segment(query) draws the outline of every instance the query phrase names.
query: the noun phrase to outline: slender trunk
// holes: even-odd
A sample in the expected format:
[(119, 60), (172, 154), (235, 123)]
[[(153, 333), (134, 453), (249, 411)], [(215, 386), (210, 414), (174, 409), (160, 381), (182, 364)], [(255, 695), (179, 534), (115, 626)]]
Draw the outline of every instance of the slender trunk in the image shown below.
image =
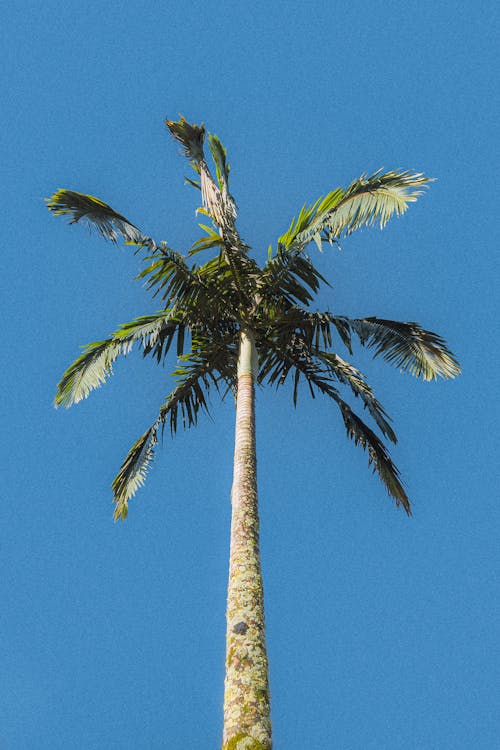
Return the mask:
[(251, 333), (243, 330), (241, 334), (236, 409), (236, 425), (233, 486), (231, 495), (232, 511), (229, 582), (227, 608), (226, 661), (223, 750), (271, 750), (270, 700), (265, 635), (263, 591), (259, 547), (259, 525), (257, 495), (254, 404), (254, 380), (257, 362), (255, 344)]

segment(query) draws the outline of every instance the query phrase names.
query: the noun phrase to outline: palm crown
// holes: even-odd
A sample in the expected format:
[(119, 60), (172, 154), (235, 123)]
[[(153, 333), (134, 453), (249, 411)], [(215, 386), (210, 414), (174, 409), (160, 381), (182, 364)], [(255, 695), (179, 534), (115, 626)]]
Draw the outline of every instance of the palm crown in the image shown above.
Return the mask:
[[(454, 377), (461, 370), (442, 338), (413, 322), (399, 322), (372, 317), (354, 319), (310, 308), (322, 283), (328, 283), (314, 266), (305, 250), (312, 241), (321, 249), (324, 242), (333, 243), (361, 227), (378, 223), (382, 228), (393, 215), (401, 215), (429, 181), (424, 175), (400, 170), (361, 176), (346, 188), (337, 188), (301, 211), (269, 251), (267, 261), (260, 267), (236, 228), (237, 207), (228, 187), (230, 170), (224, 147), (215, 134), (206, 137), (215, 169), (214, 178), (205, 157), (205, 128), (182, 119), (165, 123), (180, 145), (197, 175), (186, 181), (201, 192), (201, 212), (213, 225), (200, 224), (203, 234), (184, 255), (142, 233), (135, 225), (98, 198), (68, 190), (58, 190), (47, 203), (53, 213), (69, 215), (71, 223), (85, 221), (98, 230), (103, 237), (114, 242), (120, 238), (145, 253), (145, 266), (139, 276), (161, 304), (160, 310), (120, 326), (109, 338), (89, 344), (62, 376), (54, 403), (68, 407), (84, 398), (108, 378), (117, 357), (128, 353), (137, 342), (144, 353), (162, 362), (174, 343), (176, 348), (175, 386), (159, 409), (157, 419), (132, 446), (113, 483), (116, 518), (125, 519), (129, 500), (143, 483), (159, 437), (167, 424), (173, 434), (181, 422), (185, 428), (196, 424), (200, 410), (208, 411), (208, 394), (215, 389), (223, 396), (237, 387), (241, 331), (250, 336), (259, 356), (254, 371), (256, 382), (281, 385), (290, 378), (293, 383), (293, 400), (296, 404), (299, 382), (305, 380), (313, 397), (319, 391), (338, 405), (348, 436), (367, 451), (369, 461), (396, 502), (410, 514), (410, 505), (398, 472), (382, 439), (354, 412), (341, 393), (347, 388), (358, 398), (384, 438), (397, 442), (390, 420), (360, 371), (338, 354), (338, 344), (351, 354), (354, 339), (402, 370), (427, 380)], [(202, 251), (210, 257), (200, 265), (193, 257)]]

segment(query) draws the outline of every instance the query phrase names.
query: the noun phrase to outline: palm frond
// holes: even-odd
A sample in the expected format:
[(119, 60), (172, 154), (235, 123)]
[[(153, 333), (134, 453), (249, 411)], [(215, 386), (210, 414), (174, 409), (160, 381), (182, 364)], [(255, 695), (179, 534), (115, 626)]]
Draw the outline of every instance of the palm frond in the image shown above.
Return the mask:
[(439, 376), (446, 378), (453, 378), (460, 373), (460, 365), (442, 338), (438, 335), (422, 328), (417, 322), (401, 322), (370, 317), (359, 319), (343, 319), (358, 336), (361, 344), (369, 348), (375, 348), (374, 356), (380, 355), (386, 360), (400, 369), (426, 381), (435, 380)]
[(56, 215), (70, 215), (70, 225), (83, 220), (90, 226), (96, 228), (103, 238), (115, 243), (120, 235), (127, 243), (139, 245), (149, 245), (154, 244), (151, 238), (147, 237), (132, 223), (101, 200), (93, 196), (64, 189), (59, 189), (47, 202), (47, 208)]
[(307, 255), (297, 252), (288, 253), (279, 245), (276, 254), (270, 257), (259, 275), (258, 286), (258, 297), (265, 302), (284, 301), (291, 305), (299, 304), (307, 305), (312, 301), (322, 282), (328, 285), (327, 281), (314, 266)]
[(185, 183), (190, 185), (198, 190), (201, 190), (201, 183), (188, 177), (185, 177)]
[(370, 386), (366, 381), (364, 376), (359, 370), (336, 354), (322, 351), (316, 351), (315, 354), (321, 361), (325, 363), (333, 376), (340, 382), (348, 386), (356, 397), (360, 398), (364, 406), (376, 423), (384, 436), (394, 443), (397, 443), (397, 438), (392, 428), (388, 422), (389, 416), (375, 396)]
[(398, 469), (393, 462), (386, 448), (382, 442), (372, 430), (353, 412), (346, 402), (338, 398), (336, 400), (339, 406), (344, 422), (348, 436), (358, 445), (368, 452), (369, 462), (384, 484), (390, 496), (394, 498), (397, 506), (402, 505), (408, 515), (411, 515), (409, 499), (403, 487)]
[[(283, 314), (277, 315), (266, 331), (266, 338), (272, 341), (271, 347), (277, 350), (282, 370), (274, 370), (276, 380), (279, 374), (284, 373), (284, 378), (292, 367), (300, 372), (296, 376), (296, 384), (302, 375), (320, 378), (323, 382), (325, 373), (329, 375), (331, 379), (349, 387), (356, 397), (359, 397), (384, 435), (396, 444), (397, 438), (388, 421), (389, 417), (369, 386), (364, 376), (359, 370), (336, 354), (325, 350), (332, 345), (331, 324), (332, 316), (328, 313), (316, 313), (297, 307), (292, 307)], [(263, 359), (263, 368), (269, 367), (269, 357)], [(314, 364), (316, 360), (321, 364)]]
[(227, 151), (216, 134), (209, 134), (208, 138), (210, 151), (216, 168), (216, 175), (221, 191), (228, 191), (229, 187), (229, 181), (230, 165), (227, 161)]
[(87, 397), (91, 391), (101, 386), (112, 373), (113, 365), (118, 356), (128, 354), (136, 341), (141, 341), (145, 351), (155, 351), (155, 345), (160, 342), (163, 355), (169, 346), (179, 325), (180, 318), (169, 311), (164, 311), (140, 317), (123, 325), (107, 339), (89, 344), (85, 347), (83, 352), (64, 373), (58, 385), (55, 400), (55, 407), (63, 405), (69, 407)]
[[(234, 226), (236, 215), (236, 205), (228, 190), (228, 183), (229, 167), (226, 162), (226, 153), (217, 136), (209, 136), (209, 144), (215, 163), (220, 185), (218, 187), (211, 174), (205, 158), (203, 145), (206, 131), (204, 125), (190, 125), (182, 115), (179, 121), (166, 120), (166, 124), (172, 135), (183, 147), (185, 155), (191, 160), (193, 166), (200, 177), (200, 186), (202, 198), (202, 205), (217, 226), (221, 228)], [(197, 183), (190, 180), (188, 181), (198, 187)]]
[(128, 512), (128, 503), (130, 499), (144, 483), (148, 469), (154, 457), (154, 453), (158, 440), (158, 431), (163, 429), (168, 421), (172, 435), (177, 431), (180, 415), (184, 429), (196, 425), (200, 410), (208, 412), (207, 396), (213, 385), (218, 391), (221, 380), (233, 386), (237, 350), (237, 335), (229, 334), (214, 341), (201, 335), (193, 339), (191, 352), (181, 358), (181, 363), (172, 375), (178, 379), (178, 384), (168, 397), (160, 409), (158, 417), (153, 424), (131, 447), (113, 483), (115, 510), (115, 519), (125, 520)]
[(196, 241), (192, 246), (188, 254), (190, 256), (207, 249), (212, 249), (216, 247), (222, 250), (224, 246), (223, 244), (223, 240), (220, 234), (204, 224), (199, 224), (199, 226), (205, 233), (205, 235)]
[(339, 394), (332, 382), (332, 378), (328, 370), (314, 359), (308, 346), (302, 337), (295, 333), (291, 333), (283, 340), (277, 340), (276, 337), (259, 341), (259, 370), (257, 378), (257, 383), (262, 383), (267, 379), (270, 384), (274, 384), (278, 387), (284, 384), (289, 374), (294, 371), (293, 402), (296, 407), (298, 395), (298, 388), (301, 376), (306, 382), (312, 397), (315, 397), (316, 390), (335, 399)]
[[(174, 307), (191, 312), (193, 319), (200, 318), (210, 321), (219, 315), (223, 320), (235, 312), (240, 303), (240, 294), (236, 276), (225, 255), (221, 253), (200, 266), (189, 265), (182, 255), (165, 246), (145, 258), (147, 265), (137, 277), (145, 280), (146, 288), (153, 292), (153, 296), (160, 296), (165, 306), (169, 308)], [(215, 247), (216, 233), (210, 230), (208, 234), (192, 247), (191, 254), (208, 246), (213, 242)]]
[(160, 423), (159, 418), (131, 447), (112, 485), (114, 495), (115, 509), (114, 514), (115, 520), (126, 520), (128, 513), (128, 501), (145, 482), (148, 469), (154, 457), (154, 450), (158, 440), (157, 434)]
[(278, 386), (284, 383), (289, 373), (295, 369), (293, 399), (295, 405), (297, 400), (297, 391), (300, 377), (304, 377), (314, 398), (316, 390), (330, 397), (340, 408), (348, 436), (364, 449), (368, 451), (369, 463), (378, 474), (398, 506), (402, 504), (407, 513), (411, 514), (409, 501), (400, 480), (399, 471), (392, 461), (386, 447), (373, 431), (358, 417), (341, 397), (332, 382), (331, 367), (326, 368), (313, 357), (304, 341), (297, 336), (291, 340), (288, 347), (270, 346), (266, 358), (262, 361), (257, 382), (262, 382), (267, 377), (270, 383), (276, 382)]
[(165, 123), (173, 137), (176, 140), (182, 145), (186, 157), (198, 164), (204, 157), (203, 143), (206, 131), (204, 125), (190, 124), (182, 115), (178, 121), (166, 120)]
[(200, 183), (203, 207), (205, 208), (215, 225), (222, 229), (233, 229), (237, 214), (236, 207), (234, 200), (226, 188), (220, 189), (214, 180), (205, 161), (200, 162)]
[(410, 202), (415, 202), (430, 179), (421, 174), (407, 171), (392, 171), (384, 173), (380, 170), (370, 176), (364, 174), (345, 189), (337, 188), (308, 207), (304, 206), (297, 218), (293, 219), (288, 231), (279, 238), (279, 242), (289, 250), (293, 248), (301, 250), (313, 239), (321, 249), (322, 240), (335, 241), (343, 235), (348, 235), (362, 226), (370, 226), (378, 222), (382, 229), (393, 215), (399, 216), (405, 212)]

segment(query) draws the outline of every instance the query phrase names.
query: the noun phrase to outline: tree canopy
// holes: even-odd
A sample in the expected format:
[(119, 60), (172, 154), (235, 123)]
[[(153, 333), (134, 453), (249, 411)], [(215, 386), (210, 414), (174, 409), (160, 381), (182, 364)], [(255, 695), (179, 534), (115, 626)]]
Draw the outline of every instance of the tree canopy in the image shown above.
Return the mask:
[[(174, 388), (159, 407), (157, 419), (132, 445), (113, 483), (116, 519), (126, 518), (129, 500), (143, 484), (159, 438), (167, 425), (174, 434), (179, 426), (194, 427), (201, 411), (208, 412), (208, 394), (215, 390), (222, 396), (235, 391), (240, 330), (251, 331), (258, 353), (257, 383), (279, 386), (291, 380), (293, 403), (297, 403), (299, 384), (305, 382), (311, 395), (323, 394), (338, 406), (348, 437), (367, 452), (369, 464), (382, 480), (390, 496), (410, 514), (410, 504), (399, 473), (382, 439), (397, 443), (391, 421), (361, 372), (343, 356), (343, 350), (351, 357), (355, 341), (401, 370), (423, 379), (452, 378), (460, 372), (459, 364), (441, 337), (412, 322), (401, 322), (372, 317), (354, 319), (327, 311), (314, 310), (313, 304), (320, 286), (328, 283), (307, 254), (308, 247), (333, 245), (359, 228), (376, 224), (383, 228), (392, 216), (401, 216), (430, 181), (420, 173), (393, 171), (363, 174), (346, 188), (337, 188), (303, 208), (269, 249), (265, 263), (259, 265), (236, 227), (237, 207), (229, 188), (230, 168), (225, 149), (218, 137), (183, 119), (165, 122), (173, 137), (179, 142), (195, 174), (186, 181), (202, 194), (199, 212), (209, 223), (199, 223), (202, 234), (192, 246), (182, 253), (144, 234), (135, 224), (96, 197), (61, 188), (47, 201), (50, 212), (68, 217), (71, 223), (86, 223), (112, 243), (120, 239), (142, 254), (144, 266), (138, 276), (157, 301), (159, 309), (120, 326), (106, 338), (88, 345), (62, 376), (55, 398), (55, 405), (69, 407), (85, 398), (112, 374), (114, 361), (137, 347), (161, 364), (173, 346), (175, 351)], [(372, 428), (350, 407), (344, 394), (346, 390), (356, 397), (373, 422)], [(211, 172), (205, 153), (206, 142), (214, 165)]]

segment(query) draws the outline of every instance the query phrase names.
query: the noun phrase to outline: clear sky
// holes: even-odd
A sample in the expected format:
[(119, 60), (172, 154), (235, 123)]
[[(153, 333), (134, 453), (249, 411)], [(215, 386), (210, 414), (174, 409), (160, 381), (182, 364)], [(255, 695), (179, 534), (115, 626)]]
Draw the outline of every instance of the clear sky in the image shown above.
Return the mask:
[(5, 750), (148, 750), (220, 747), (234, 408), (229, 398), (195, 429), (167, 440), (125, 523), (113, 524), (110, 484), (128, 448), (150, 423), (170, 386), (168, 373), (133, 355), (118, 364), (108, 384), (71, 410), (53, 410), (52, 401), (59, 376), (85, 343), (105, 337), (121, 323), (157, 308), (134, 277), (141, 265), (128, 248), (115, 247), (48, 214), (42, 200), (61, 186), (99, 196), (151, 235), (183, 251), (197, 238), (197, 193), (182, 183), (188, 168), (162, 122), (181, 113), (218, 134), (228, 149), (241, 232), (260, 260), (302, 204), (379, 167), (413, 169), (438, 179), (423, 198), (384, 230), (364, 230), (321, 256), (310, 250), (334, 286), (317, 303), (340, 314), (414, 320), (444, 336), (463, 364), (463, 375), (455, 381), (422, 383), (359, 351), (354, 359), (395, 421), (399, 442), (392, 452), (413, 503), (413, 519), (394, 507), (361, 451), (348, 442), (335, 409), (302, 391), (296, 412), (288, 391), (259, 390), (257, 412), (262, 544), (275, 750), (491, 750), (500, 746), (498, 702), (499, 649), (498, 330), (498, 39), (500, 14), (497, 2), (319, 2), (200, 2), (54, 3), (6, 3), (0, 30), (2, 48), (1, 167), (3, 190), (2, 352), (2, 448), (0, 662), (0, 749)]

